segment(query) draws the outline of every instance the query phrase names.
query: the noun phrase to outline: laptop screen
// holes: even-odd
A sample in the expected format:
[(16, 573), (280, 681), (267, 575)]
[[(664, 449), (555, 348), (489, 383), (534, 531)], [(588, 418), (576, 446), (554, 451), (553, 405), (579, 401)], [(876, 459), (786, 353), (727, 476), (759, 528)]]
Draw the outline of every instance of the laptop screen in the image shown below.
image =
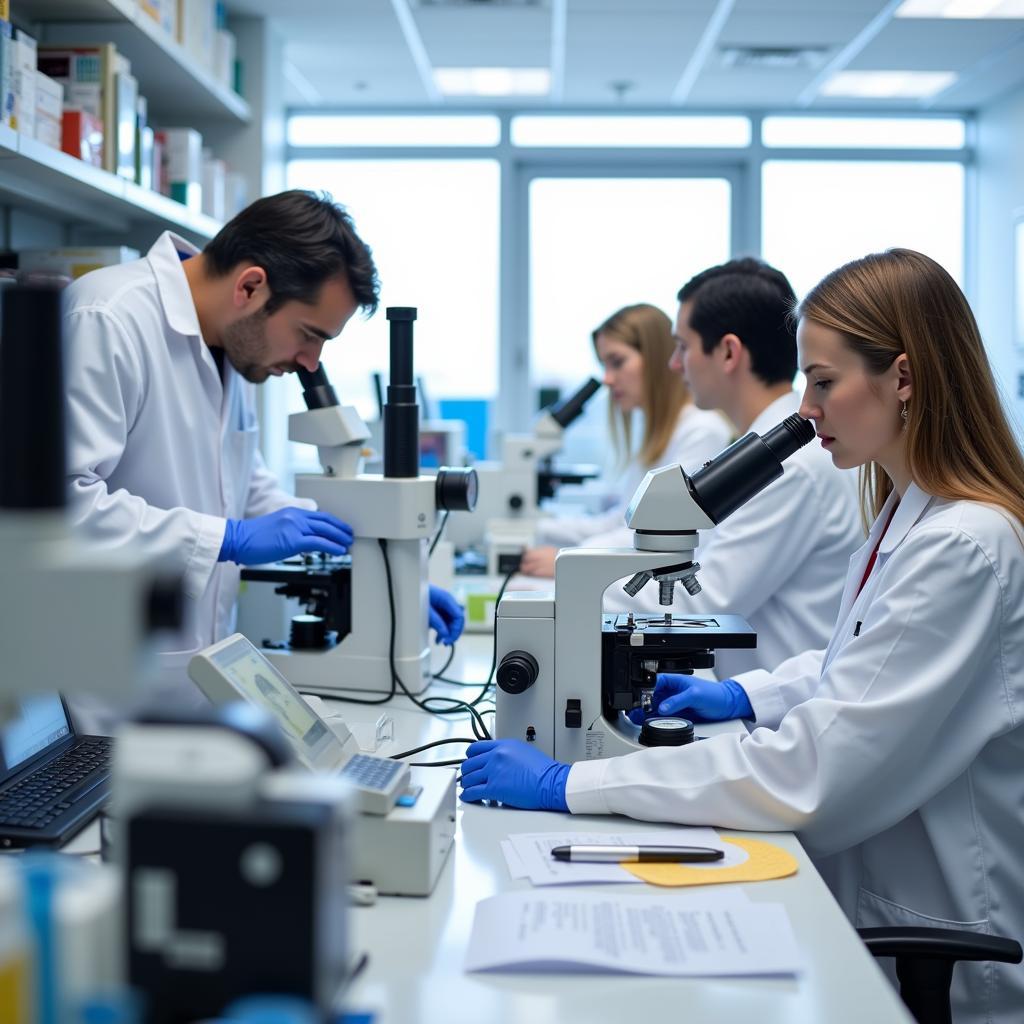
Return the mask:
[(3, 769), (0, 773), (0, 779), (29, 759), (71, 735), (71, 727), (61, 698), (57, 694), (29, 698), (19, 701), (19, 714), (0, 728), (0, 752), (3, 756)]

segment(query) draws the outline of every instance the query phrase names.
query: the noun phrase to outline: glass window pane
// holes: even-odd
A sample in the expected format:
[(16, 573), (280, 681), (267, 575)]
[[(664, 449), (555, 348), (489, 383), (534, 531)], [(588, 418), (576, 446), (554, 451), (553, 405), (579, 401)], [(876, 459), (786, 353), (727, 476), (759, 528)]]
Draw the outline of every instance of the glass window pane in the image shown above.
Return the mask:
[[(389, 358), (388, 327), (383, 310), (389, 305), (418, 307), (415, 335), (415, 373), (422, 375), (431, 401), (460, 397), (491, 399), (497, 391), (498, 335), (499, 166), (494, 160), (340, 160), (336, 161), (290, 161), (287, 187), (326, 190), (350, 210), (359, 233), (372, 248), (382, 283), (380, 310), (369, 322), (355, 316), (339, 338), (324, 345), (322, 360), (343, 404), (354, 404), (365, 420), (378, 418), (371, 378), (373, 371), (382, 371), (386, 384)], [(289, 412), (304, 409), (297, 381), (289, 377)]]
[[(643, 178), (536, 178), (530, 185), (530, 333), (532, 378), (534, 386), (573, 389), (588, 376), (602, 374), (592, 348), (591, 331), (622, 306), (646, 301), (661, 308), (674, 320), (677, 290), (695, 273), (730, 258), (730, 183), (720, 178), (657, 179)], [(593, 401), (567, 434), (566, 459), (602, 463), (608, 451), (605, 402)]]
[(375, 115), (332, 115), (304, 114), (291, 116), (288, 121), (288, 143), (293, 146), (364, 146), (368, 147), (435, 146), (495, 146), (501, 141), (501, 121), (494, 115), (385, 116)]
[(844, 148), (931, 148), (954, 149), (964, 148), (966, 141), (966, 126), (962, 118), (898, 118), (769, 116), (762, 122), (762, 138), (765, 145), (771, 147)]
[(802, 296), (825, 274), (852, 259), (891, 247), (915, 248), (936, 260), (962, 285), (964, 237), (964, 167), (957, 163), (838, 161), (767, 161), (763, 166), (763, 258), (787, 274), (798, 296)]
[(751, 126), (749, 118), (740, 116), (567, 116), (523, 115), (513, 118), (511, 125), (511, 141), (515, 146), (550, 147), (745, 147), (751, 143)]

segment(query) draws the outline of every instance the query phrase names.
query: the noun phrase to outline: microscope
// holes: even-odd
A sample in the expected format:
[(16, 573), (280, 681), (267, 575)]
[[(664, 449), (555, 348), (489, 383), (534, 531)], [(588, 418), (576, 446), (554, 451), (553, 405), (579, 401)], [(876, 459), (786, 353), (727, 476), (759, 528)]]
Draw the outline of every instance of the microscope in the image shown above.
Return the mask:
[(0, 649), (5, 657), (0, 687), (0, 723), (16, 710), (16, 695), (51, 693), (58, 684), (107, 698), (121, 698), (136, 687), (153, 651), (156, 631), (180, 627), (183, 599), (180, 579), (148, 563), (132, 548), (98, 551), (72, 536), (65, 512), (67, 502), (61, 296), (58, 287), (43, 283), (12, 283), (3, 289), (2, 332), (0, 336), (0, 560), (4, 566), (0, 588)]
[[(632, 708), (649, 710), (658, 672), (692, 673), (696, 669), (713, 667), (715, 649), (756, 647), (756, 634), (744, 619), (733, 615), (681, 616), (671, 611), (677, 583), (693, 596), (701, 591), (694, 554), (699, 542), (698, 531), (712, 528), (783, 473), (783, 461), (815, 437), (813, 425), (794, 414), (762, 436), (750, 432), (689, 477), (678, 464), (649, 472), (635, 493), (625, 515), (626, 525), (634, 531), (634, 548), (574, 548), (561, 551), (556, 560), (554, 593), (506, 593), (496, 612), (496, 737), (531, 741), (550, 756), (565, 762), (609, 757), (656, 745), (676, 745), (692, 739), (692, 726), (680, 719), (657, 719), (640, 728), (627, 717)], [(649, 582), (658, 585), (661, 605), (669, 609), (663, 616), (634, 614), (602, 615), (602, 595), (612, 583), (633, 574), (623, 588), (633, 597)]]
[(310, 556), (242, 570), (243, 582), (272, 582), (278, 595), (298, 598), (310, 613), (294, 617), (289, 638), (284, 644), (250, 636), (257, 646), (262, 640), (272, 662), (297, 689), (327, 696), (345, 691), (391, 692), (395, 673), (413, 695), (421, 694), (431, 682), (428, 631), (428, 543), (436, 531), (439, 512), (470, 511), (475, 507), (477, 480), (474, 469), (441, 467), (434, 475), (420, 475), (416, 391), (413, 379), (413, 307), (389, 307), (391, 376), (384, 408), (384, 474), (362, 473), (368, 429), (353, 408), (340, 405), (321, 365), (314, 374), (299, 370), (307, 411), (289, 416), (289, 439), (317, 446), (323, 473), (297, 476), (296, 494), (316, 500), (318, 508), (336, 515), (352, 525), (355, 537), (349, 558), (333, 559)]
[(579, 484), (598, 475), (595, 467), (556, 467), (551, 460), (562, 449), (564, 432), (582, 413), (587, 403), (602, 385), (591, 377), (569, 397), (544, 412), (536, 423), (532, 434), (510, 434), (503, 437), (501, 462), (481, 462), (476, 465), (479, 481), (479, 495), (476, 508), (472, 515), (460, 517), (447, 526), (446, 537), (457, 549), (485, 548), (488, 561), (487, 571), (492, 574), (504, 574), (516, 568), (523, 548), (533, 543), (533, 533), (541, 501), (554, 495), (562, 484)]

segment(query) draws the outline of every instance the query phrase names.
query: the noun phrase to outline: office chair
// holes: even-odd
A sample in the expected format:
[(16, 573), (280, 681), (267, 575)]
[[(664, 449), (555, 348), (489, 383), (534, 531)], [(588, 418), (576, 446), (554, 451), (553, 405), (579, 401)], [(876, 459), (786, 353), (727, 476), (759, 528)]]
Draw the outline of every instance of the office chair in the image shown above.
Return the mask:
[(874, 957), (895, 957), (901, 997), (918, 1024), (951, 1024), (950, 989), (954, 965), (960, 960), (991, 961), (1015, 964), (1021, 963), (1024, 953), (1019, 942), (1002, 937), (944, 928), (880, 927), (858, 929), (858, 933)]

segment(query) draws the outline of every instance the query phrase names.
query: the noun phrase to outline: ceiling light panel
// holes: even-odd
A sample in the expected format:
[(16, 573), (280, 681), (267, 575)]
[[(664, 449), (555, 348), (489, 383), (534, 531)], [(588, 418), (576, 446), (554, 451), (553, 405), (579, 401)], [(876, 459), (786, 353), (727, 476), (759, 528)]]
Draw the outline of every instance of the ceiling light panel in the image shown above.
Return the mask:
[(834, 97), (847, 97), (867, 99), (926, 99), (948, 88), (957, 78), (957, 73), (950, 71), (842, 71), (832, 76), (821, 88), (820, 95)]
[(895, 12), (895, 17), (910, 18), (985, 19), (1003, 19), (1024, 18), (1024, 0), (906, 0)]
[(502, 97), (507, 96), (546, 96), (550, 89), (550, 69), (544, 68), (460, 67), (434, 69), (434, 81), (442, 94), (448, 96)]

